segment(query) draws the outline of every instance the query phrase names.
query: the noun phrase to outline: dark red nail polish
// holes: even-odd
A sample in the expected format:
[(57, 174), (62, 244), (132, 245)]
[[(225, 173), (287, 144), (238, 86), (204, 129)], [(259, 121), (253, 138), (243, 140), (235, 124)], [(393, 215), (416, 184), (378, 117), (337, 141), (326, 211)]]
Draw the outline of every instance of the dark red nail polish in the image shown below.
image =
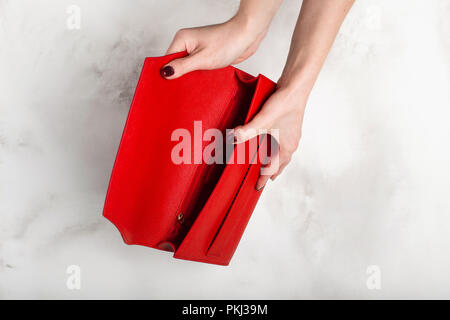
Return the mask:
[(172, 76), (174, 73), (174, 68), (169, 65), (164, 67), (160, 70), (160, 72), (161, 76), (165, 78), (168, 77)]

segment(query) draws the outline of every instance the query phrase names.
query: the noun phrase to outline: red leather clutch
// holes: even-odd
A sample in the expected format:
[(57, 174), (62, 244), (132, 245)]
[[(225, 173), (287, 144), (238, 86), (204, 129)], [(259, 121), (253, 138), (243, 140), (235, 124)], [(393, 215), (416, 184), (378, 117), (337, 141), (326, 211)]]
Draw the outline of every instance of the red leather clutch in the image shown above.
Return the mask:
[[(127, 244), (136, 244), (174, 252), (176, 258), (228, 266), (261, 193), (255, 190), (255, 185), (260, 173), (261, 161), (231, 161), (240, 145), (236, 146), (225, 164), (210, 164), (197, 162), (176, 164), (171, 157), (176, 141), (172, 141), (174, 131), (181, 128), (194, 133), (194, 121), (201, 121), (201, 135), (213, 127), (223, 131), (246, 123), (252, 118), (275, 89), (275, 83), (262, 75), (255, 77), (231, 66), (217, 70), (195, 71), (173, 80), (166, 80), (160, 76), (160, 68), (172, 60), (187, 55), (183, 52), (167, 56), (154, 58), (146, 58), (124, 130), (112, 173), (104, 207), (104, 216), (116, 226)], [(192, 137), (194, 149), (202, 151), (208, 146), (207, 140), (196, 144), (198, 137)], [(248, 160), (255, 156), (255, 150), (249, 147), (254, 144), (250, 141), (245, 143)], [(261, 139), (257, 139), (256, 145), (262, 148)]]

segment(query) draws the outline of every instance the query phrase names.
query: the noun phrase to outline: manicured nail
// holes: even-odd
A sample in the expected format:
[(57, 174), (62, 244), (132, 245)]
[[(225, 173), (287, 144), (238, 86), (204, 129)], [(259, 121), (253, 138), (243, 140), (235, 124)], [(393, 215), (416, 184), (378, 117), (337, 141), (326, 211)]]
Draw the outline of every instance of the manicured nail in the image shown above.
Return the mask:
[(259, 191), (263, 189), (265, 185), (260, 186), (259, 189), (256, 185), (255, 187), (256, 191)]
[(161, 76), (165, 78), (172, 76), (174, 74), (174, 70), (172, 66), (168, 65), (164, 67), (160, 70), (160, 72)]

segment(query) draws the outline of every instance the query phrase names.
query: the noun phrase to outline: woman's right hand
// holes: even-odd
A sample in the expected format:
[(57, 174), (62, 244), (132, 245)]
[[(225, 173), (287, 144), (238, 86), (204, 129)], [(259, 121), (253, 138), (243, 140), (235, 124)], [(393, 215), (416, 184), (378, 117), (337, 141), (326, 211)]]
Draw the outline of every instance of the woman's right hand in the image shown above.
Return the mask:
[(268, 27), (251, 24), (245, 16), (236, 15), (235, 17), (225, 23), (201, 27), (182, 29), (177, 32), (166, 54), (170, 54), (187, 50), (188, 56), (171, 61), (161, 69), (161, 75), (167, 79), (174, 79), (194, 70), (208, 70), (220, 68), (239, 63), (253, 55), (267, 32)]

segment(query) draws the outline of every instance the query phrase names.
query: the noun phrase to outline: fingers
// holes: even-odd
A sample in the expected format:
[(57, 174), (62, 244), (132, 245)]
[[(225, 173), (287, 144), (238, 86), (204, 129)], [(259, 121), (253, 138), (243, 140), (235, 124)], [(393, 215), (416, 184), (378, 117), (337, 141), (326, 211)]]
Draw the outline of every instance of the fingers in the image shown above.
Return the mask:
[[(270, 127), (270, 119), (267, 119), (266, 115), (260, 111), (250, 122), (244, 125), (236, 127), (233, 131), (234, 139), (234, 143), (242, 143), (251, 139), (265, 132), (267, 132)], [(269, 173), (277, 172), (279, 161), (272, 161), (275, 159), (270, 159), (268, 164), (261, 167), (261, 173), (259, 177), (255, 186), (256, 191), (260, 191), (264, 187), (271, 176)]]
[(166, 55), (172, 54), (178, 52), (187, 51), (189, 55), (185, 57), (178, 59), (173, 60), (161, 68), (161, 76), (167, 79), (175, 79), (187, 73), (198, 69), (202, 69), (202, 61), (204, 61), (200, 52), (197, 47), (198, 43), (192, 35), (192, 30), (187, 29), (183, 29), (178, 31), (173, 40), (166, 53)]
[(258, 191), (262, 190), (269, 179), (271, 177), (268, 175), (260, 175), (257, 181), (255, 188)]
[(197, 53), (193, 53), (188, 56), (178, 59), (173, 60), (166, 65), (161, 68), (161, 75), (165, 78), (169, 80), (178, 78), (185, 74), (190, 72), (196, 70), (202, 69), (202, 60), (201, 54)]
[(187, 50), (187, 46), (184, 38), (180, 36), (179, 37), (179, 33), (177, 33), (167, 51), (166, 50), (166, 55), (169, 55), (174, 53), (181, 52)]
[(284, 169), (287, 165), (289, 162), (282, 164), (279, 169), (277, 173), (273, 175), (272, 175), (270, 179), (273, 181), (282, 173)]
[(242, 126), (235, 127), (233, 131), (235, 143), (241, 143), (251, 139), (267, 131), (265, 128), (267, 127), (264, 117), (259, 114), (257, 114), (252, 121)]
[(278, 172), (279, 166), (278, 157), (273, 157), (275, 158), (270, 158), (269, 162), (265, 165), (263, 164), (261, 167), (260, 175), (255, 186), (255, 190), (259, 191), (263, 188), (269, 179), (272, 175), (274, 173)]
[[(282, 173), (284, 169), (289, 163), (291, 159), (291, 154), (286, 153), (281, 151), (270, 159), (269, 164), (261, 168), (261, 174), (259, 177), (255, 186), (255, 190), (259, 191), (263, 188), (269, 179), (274, 180)], [(275, 172), (275, 174), (271, 173)]]
[[(276, 92), (266, 101), (260, 111), (255, 115), (251, 121), (244, 125), (236, 127), (233, 131), (235, 136), (235, 143), (241, 143), (251, 139), (256, 136), (261, 134), (266, 133), (272, 134), (272, 129), (279, 130), (274, 124), (276, 116), (273, 111), (278, 109), (279, 104), (275, 98)], [(277, 133), (273, 138), (277, 138)]]

